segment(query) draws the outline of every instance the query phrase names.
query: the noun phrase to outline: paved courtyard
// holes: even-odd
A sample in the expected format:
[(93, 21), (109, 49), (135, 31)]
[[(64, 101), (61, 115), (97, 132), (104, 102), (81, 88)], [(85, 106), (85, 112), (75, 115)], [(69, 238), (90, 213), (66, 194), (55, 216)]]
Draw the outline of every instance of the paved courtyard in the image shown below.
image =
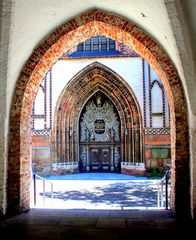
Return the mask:
[[(83, 173), (79, 174), (56, 176), (51, 176), (47, 177), (47, 181), (45, 183), (45, 194), (43, 190), (43, 180), (36, 178), (36, 205), (34, 205), (34, 193), (33, 195), (34, 186), (32, 181), (31, 208), (76, 209), (131, 209), (135, 208), (142, 209), (161, 208), (165, 208), (165, 199), (161, 197), (161, 187), (160, 183), (161, 179), (149, 179), (145, 177), (135, 177), (122, 174), (108, 173)], [(164, 196), (165, 190), (164, 185), (162, 189)], [(53, 185), (53, 189), (51, 192), (51, 185)]]

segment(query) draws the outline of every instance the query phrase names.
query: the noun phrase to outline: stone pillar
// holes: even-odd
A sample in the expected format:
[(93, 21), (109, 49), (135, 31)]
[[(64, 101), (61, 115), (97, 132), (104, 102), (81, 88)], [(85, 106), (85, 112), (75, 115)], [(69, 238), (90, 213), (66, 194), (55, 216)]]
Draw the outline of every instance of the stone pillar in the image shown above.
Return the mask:
[(86, 148), (87, 153), (87, 157), (86, 168), (87, 173), (90, 169), (89, 166), (89, 148), (88, 144)]
[(114, 147), (112, 144), (111, 149), (111, 171), (114, 171)]

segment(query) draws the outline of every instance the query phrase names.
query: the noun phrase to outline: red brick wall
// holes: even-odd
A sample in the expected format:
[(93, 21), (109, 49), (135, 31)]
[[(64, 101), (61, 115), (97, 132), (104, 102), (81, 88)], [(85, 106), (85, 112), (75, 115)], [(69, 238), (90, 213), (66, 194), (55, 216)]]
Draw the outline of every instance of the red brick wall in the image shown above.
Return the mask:
[(37, 173), (41, 175), (48, 175), (50, 172), (52, 162), (51, 155), (51, 141), (50, 136), (33, 136), (32, 139), (32, 165), (36, 172)]
[(160, 134), (156, 134), (152, 135), (145, 135), (145, 145), (159, 146), (159, 145), (163, 146), (167, 145), (165, 146), (170, 146), (171, 144), (171, 137), (168, 133), (167, 135), (165, 134), (166, 135)]
[(164, 170), (167, 164), (171, 165), (171, 136), (168, 134), (148, 134), (150, 135), (145, 135), (145, 164), (147, 171), (147, 172), (152, 168), (159, 168), (160, 170), (162, 169)]
[(33, 136), (32, 139), (32, 146), (40, 146), (38, 147), (43, 146), (49, 146), (47, 147), (51, 146), (51, 140), (50, 136)]

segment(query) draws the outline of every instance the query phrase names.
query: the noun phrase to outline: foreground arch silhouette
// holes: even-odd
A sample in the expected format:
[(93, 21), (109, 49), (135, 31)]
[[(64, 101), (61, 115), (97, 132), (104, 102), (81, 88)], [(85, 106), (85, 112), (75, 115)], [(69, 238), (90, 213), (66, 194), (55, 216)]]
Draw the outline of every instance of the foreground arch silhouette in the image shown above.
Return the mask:
[(10, 117), (9, 147), (8, 158), (7, 212), (18, 212), (29, 209), (31, 170), (31, 152), (30, 148), (31, 144), (31, 112), (33, 103), (39, 86), (43, 78), (55, 62), (68, 50), (87, 39), (96, 35), (104, 35), (131, 47), (144, 58), (145, 58), (161, 79), (167, 94), (170, 108), (171, 130), (172, 164), (172, 179), (171, 202), (171, 207), (179, 217), (190, 217), (190, 192), (189, 159), (189, 148), (187, 106), (181, 81), (175, 68), (169, 57), (153, 38), (148, 35), (140, 28), (125, 18), (100, 10), (91, 10), (72, 19), (58, 28), (43, 41), (34, 51), (27, 61), (20, 74), (17, 82), (12, 102)]

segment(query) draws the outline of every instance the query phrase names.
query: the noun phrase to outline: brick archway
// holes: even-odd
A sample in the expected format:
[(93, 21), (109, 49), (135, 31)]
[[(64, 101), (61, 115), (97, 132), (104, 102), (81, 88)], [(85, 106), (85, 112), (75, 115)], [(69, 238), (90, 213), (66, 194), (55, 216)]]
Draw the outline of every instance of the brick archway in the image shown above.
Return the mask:
[[(128, 84), (116, 73), (107, 67), (100, 63), (94, 62), (83, 69), (77, 74), (70, 81), (62, 92), (57, 102), (54, 116), (53, 137), (53, 161), (59, 162), (70, 161), (68, 162), (78, 161), (78, 146), (79, 142), (78, 133), (78, 122), (81, 110), (92, 95), (99, 91), (109, 98), (114, 105), (119, 115), (121, 128), (121, 157), (124, 162), (130, 161), (138, 163), (144, 161), (143, 157), (144, 153), (143, 144), (143, 126), (141, 109), (134, 93)], [(126, 128), (127, 134), (124, 133)], [(72, 133), (70, 137), (70, 129)]]
[(172, 150), (172, 179), (171, 208), (176, 211), (177, 216), (181, 216), (185, 217), (190, 216), (190, 200), (189, 151), (188, 127), (187, 112), (187, 107), (183, 89), (180, 79), (174, 65), (170, 59), (153, 38), (148, 35), (140, 28), (123, 17), (119, 16), (99, 10), (91, 10), (67, 22), (58, 28), (37, 47), (23, 68), (17, 81), (11, 108), (10, 119), (9, 151), (8, 162), (8, 190), (7, 195), (8, 199), (7, 206), (7, 211), (21, 211), (29, 208), (30, 188), (30, 177), (31, 173), (30, 169), (31, 155), (30, 149), (31, 139), (31, 112), (33, 103), (40, 83), (45, 75), (56, 61), (68, 50), (87, 39), (96, 35), (104, 35), (131, 47), (144, 58), (145, 58), (161, 79), (168, 97), (170, 107), (171, 125), (171, 132), (172, 138), (171, 142)]

